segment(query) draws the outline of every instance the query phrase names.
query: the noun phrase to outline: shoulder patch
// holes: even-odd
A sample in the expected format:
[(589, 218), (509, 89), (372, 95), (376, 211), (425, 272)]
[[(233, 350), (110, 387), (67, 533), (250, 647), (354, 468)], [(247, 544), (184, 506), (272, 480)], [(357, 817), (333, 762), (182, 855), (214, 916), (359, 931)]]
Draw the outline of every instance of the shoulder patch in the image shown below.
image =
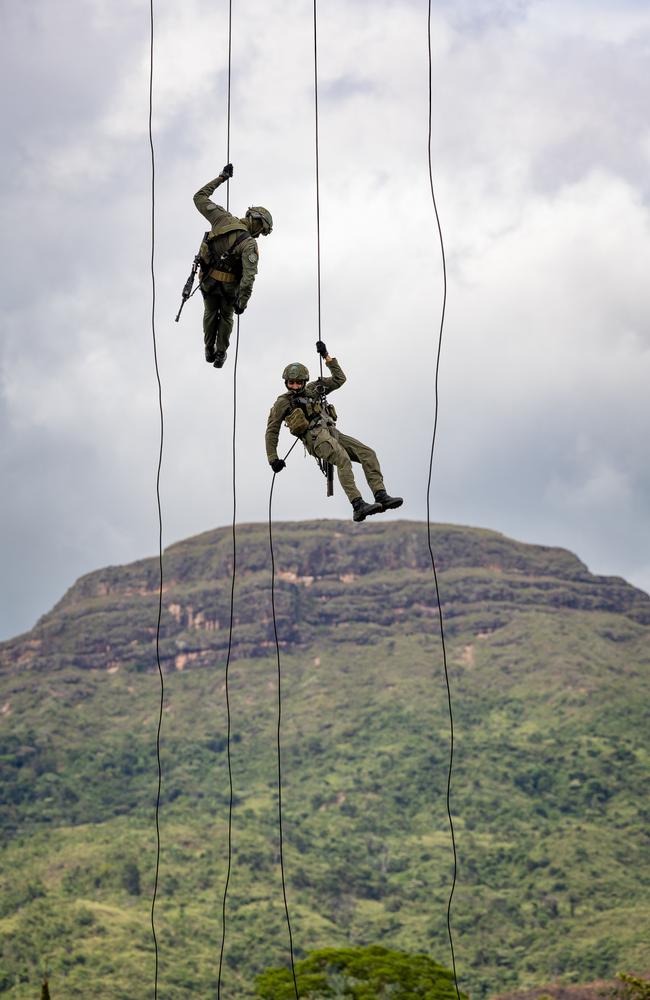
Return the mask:
[(258, 259), (258, 254), (254, 252), (250, 252), (248, 255), (248, 261), (252, 263), (256, 263)]

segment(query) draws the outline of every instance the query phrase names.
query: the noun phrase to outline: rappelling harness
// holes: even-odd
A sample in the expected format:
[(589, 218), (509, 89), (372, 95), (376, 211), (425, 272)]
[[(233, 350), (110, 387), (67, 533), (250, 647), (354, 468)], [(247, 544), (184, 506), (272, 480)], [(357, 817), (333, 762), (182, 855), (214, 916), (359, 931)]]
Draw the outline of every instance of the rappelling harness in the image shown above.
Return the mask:
[[(299, 393), (290, 399), (290, 411), (285, 419), (285, 423), (291, 433), (302, 440), (307, 432), (320, 426), (327, 428), (336, 426), (337, 415), (335, 407), (326, 400), (326, 391), (322, 377), (318, 377), (317, 382), (318, 400)], [(333, 496), (334, 486), (334, 465), (314, 455), (321, 471), (326, 477), (327, 485), (326, 496)]]

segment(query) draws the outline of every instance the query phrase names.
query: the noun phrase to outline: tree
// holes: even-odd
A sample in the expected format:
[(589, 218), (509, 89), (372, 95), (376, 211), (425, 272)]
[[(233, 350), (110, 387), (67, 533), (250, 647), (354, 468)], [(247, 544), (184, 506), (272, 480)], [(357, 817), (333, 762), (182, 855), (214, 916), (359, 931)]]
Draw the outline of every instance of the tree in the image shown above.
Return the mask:
[(625, 973), (618, 973), (617, 978), (621, 981), (621, 985), (616, 987), (609, 995), (610, 1000), (650, 1000), (650, 980)]
[[(300, 1000), (343, 997), (359, 1000), (453, 1000), (458, 1000), (452, 972), (425, 955), (395, 951), (379, 946), (370, 946), (364, 948), (324, 949), (313, 952), (295, 965)], [(285, 968), (271, 968), (259, 975), (256, 981), (256, 995), (264, 1000), (296, 1000), (291, 971)], [(467, 1000), (466, 994), (461, 994), (461, 1000)]]

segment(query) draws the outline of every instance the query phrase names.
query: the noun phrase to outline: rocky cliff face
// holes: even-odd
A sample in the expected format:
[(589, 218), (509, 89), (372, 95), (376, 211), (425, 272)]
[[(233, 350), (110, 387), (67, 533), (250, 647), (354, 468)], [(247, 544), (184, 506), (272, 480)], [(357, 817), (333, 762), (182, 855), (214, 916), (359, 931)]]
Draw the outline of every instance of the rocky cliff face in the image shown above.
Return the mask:
[[(337, 520), (277, 524), (273, 531), (276, 572), (276, 611), (281, 647), (293, 651), (325, 637), (334, 642), (376, 643), (396, 629), (436, 633), (438, 616), (425, 524), (410, 522), (367, 523), (361, 527)], [(623, 621), (650, 624), (650, 597), (618, 578), (595, 576), (568, 550), (519, 543), (491, 531), (451, 526), (433, 526), (431, 535), (448, 635), (495, 633), (524, 611), (577, 610), (621, 614)], [(121, 567), (108, 567), (81, 578), (30, 633), (0, 645), (0, 662), (5, 670), (28, 665), (50, 671), (59, 667), (155, 669), (151, 644), (155, 635), (158, 598), (158, 559), (152, 558)], [(231, 528), (223, 528), (177, 543), (165, 551), (161, 655), (164, 670), (180, 670), (211, 664), (227, 648), (233, 556)], [(237, 534), (233, 657), (266, 656), (274, 643), (270, 598), (271, 566), (267, 526), (262, 525), (240, 525)]]

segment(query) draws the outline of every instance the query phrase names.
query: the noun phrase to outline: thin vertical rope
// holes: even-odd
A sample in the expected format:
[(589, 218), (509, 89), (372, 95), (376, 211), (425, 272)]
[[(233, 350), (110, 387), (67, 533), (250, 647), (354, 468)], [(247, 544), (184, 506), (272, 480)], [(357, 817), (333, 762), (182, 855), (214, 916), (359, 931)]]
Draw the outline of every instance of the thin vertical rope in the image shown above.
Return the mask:
[[(229, 785), (228, 835), (227, 869), (222, 901), (222, 930), (217, 987), (217, 998), (220, 1000), (226, 935), (227, 899), (232, 867), (232, 825), (234, 796), (231, 749), (231, 716), (229, 682), (229, 671), (231, 658), (234, 614), (234, 600), (236, 576), (236, 524), (237, 508), (236, 485), (236, 436), (237, 414), (237, 369), (239, 345), (239, 315), (237, 319), (235, 356), (233, 371), (233, 413), (232, 436), (232, 540), (233, 558), (231, 584), (229, 633), (227, 657), (225, 671), (225, 686), (227, 717), (227, 758)], [(232, 37), (232, 0), (229, 0), (228, 45), (227, 129), (227, 162), (230, 163), (231, 99)], [(227, 181), (227, 211), (229, 207), (230, 177)]]
[(232, 444), (232, 498), (233, 506), (232, 529), (233, 563), (231, 582), (229, 634), (227, 657), (225, 671), (225, 684), (227, 715), (227, 757), (229, 781), (228, 846), (227, 871), (222, 903), (222, 930), (217, 991), (217, 997), (220, 998), (226, 933), (226, 905), (232, 865), (232, 843), (233, 785), (231, 749), (231, 719), (229, 681), (229, 671), (231, 659), (234, 613), (234, 600), (236, 573), (236, 514), (237, 510), (236, 495), (236, 429), (237, 407), (237, 369), (239, 345), (239, 316), (237, 322), (233, 382), (233, 421)]
[[(271, 577), (271, 594), (272, 612), (277, 664), (277, 752), (279, 851), (284, 905), (289, 937), (291, 967), (294, 989), (296, 1000), (299, 998), (294, 959), (293, 937), (288, 906), (284, 862), (282, 807), (281, 733), (282, 702), (281, 681), (281, 660), (277, 626), (275, 600), (275, 562), (272, 531), (272, 503), (276, 474), (274, 472), (272, 480), (269, 497), (269, 513), (268, 517), (269, 539), (272, 572)], [(286, 459), (297, 443), (297, 438), (284, 459)]]
[[(318, 52), (317, 29), (317, 2), (313, 0), (313, 28), (314, 50), (314, 109), (315, 131), (315, 173), (316, 195), (316, 220), (317, 242), (317, 311), (318, 341), (322, 340), (321, 305), (321, 259), (320, 236), (320, 203), (319, 180), (319, 125), (318, 102)], [(319, 353), (320, 376), (323, 377), (323, 358)]]
[(162, 543), (163, 531), (160, 483), (163, 453), (164, 433), (164, 423), (161, 382), (158, 361), (155, 324), (156, 290), (155, 277), (155, 160), (152, 123), (153, 117), (154, 30), (154, 0), (150, 0), (150, 61), (148, 129), (151, 158), (151, 246), (150, 265), (152, 294), (151, 303), (151, 324), (154, 362), (158, 391), (158, 400), (160, 419), (160, 436), (156, 480), (156, 489), (159, 535), (159, 589), (156, 634), (156, 659), (160, 683), (159, 713), (156, 738), (156, 749), (158, 776), (155, 812), (156, 842), (156, 856), (155, 873), (151, 909), (151, 925), (155, 951), (154, 1000), (158, 1000), (159, 952), (155, 924), (155, 908), (159, 881), (161, 844), (159, 815), (162, 783), (162, 771), (160, 751), (164, 698), (164, 681), (160, 657), (160, 638), (162, 611), (163, 577), (163, 548)]
[[(229, 0), (229, 16), (228, 39), (228, 76), (227, 99), (227, 151), (226, 162), (230, 164), (230, 142), (231, 120), (231, 77), (232, 55), (232, 0)], [(230, 181), (229, 177), (226, 182), (226, 208), (229, 212)]]
[(454, 729), (451, 694), (446, 648), (442, 608), (436, 567), (431, 538), (431, 521), (430, 498), (433, 464), (439, 409), (439, 372), (447, 296), (447, 278), (446, 259), (441, 226), (434, 190), (431, 149), (432, 143), (432, 59), (431, 36), (431, 0), (428, 0), (427, 36), (428, 40), (428, 165), (430, 189), (441, 253), (443, 276), (443, 294), (435, 368), (435, 399), (433, 429), (429, 460), (426, 501), (427, 523), (427, 539), (435, 585), (439, 621), (443, 663), (448, 703), (450, 734), (450, 748), (446, 795), (446, 803), (453, 854), (453, 877), (447, 907), (447, 926), (457, 1000), (460, 1000), (451, 923), (451, 908), (457, 880), (457, 851), (451, 807), (451, 783), (454, 754)]

